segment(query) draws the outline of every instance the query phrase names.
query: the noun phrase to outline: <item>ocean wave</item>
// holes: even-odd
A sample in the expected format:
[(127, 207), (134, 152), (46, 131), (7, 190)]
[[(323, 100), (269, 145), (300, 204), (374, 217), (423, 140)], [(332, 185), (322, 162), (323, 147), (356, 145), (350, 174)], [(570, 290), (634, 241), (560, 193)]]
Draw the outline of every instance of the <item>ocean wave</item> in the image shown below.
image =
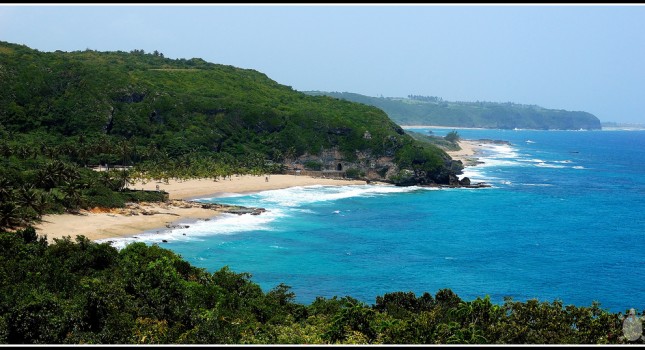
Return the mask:
[(546, 162), (540, 162), (542, 163), (533, 164), (538, 167), (551, 168), (565, 168), (565, 166), (561, 165), (557, 165), (545, 163)]
[(312, 185), (314, 186), (301, 186), (282, 189), (259, 192), (248, 196), (249, 201), (253, 202), (252, 206), (261, 206), (298, 207), (305, 204), (329, 201), (355, 197), (370, 197), (398, 193), (403, 193), (416, 191), (421, 189), (421, 187), (415, 186), (404, 187), (391, 185), (361, 185), (339, 186)]
[(502, 159), (490, 157), (483, 157), (478, 160), (484, 163), (478, 164), (477, 167), (487, 168), (488, 167), (506, 167), (523, 166), (527, 165), (518, 160), (514, 160)]
[(194, 201), (198, 201), (209, 202), (213, 201), (216, 199), (225, 198), (229, 198), (242, 197), (247, 195), (248, 194), (240, 193), (236, 193), (222, 192), (215, 196), (193, 198)]
[[(463, 171), (463, 175), (459, 178), (468, 177), (473, 181), (485, 182), (489, 184), (496, 184), (509, 185), (511, 182), (504, 178), (495, 177), (493, 172), (500, 168), (513, 167), (525, 167), (530, 166), (534, 163), (542, 160), (531, 158), (535, 156), (528, 154), (521, 153), (519, 149), (507, 144), (482, 144), (480, 154), (478, 158), (479, 163), (474, 166), (466, 167)], [(532, 157), (527, 159), (524, 157)]]
[(481, 147), (483, 151), (487, 151), (492, 153), (495, 158), (519, 158), (518, 149), (510, 145), (504, 144), (498, 145), (500, 144), (483, 144)]
[(202, 241), (206, 236), (219, 235), (227, 235), (251, 231), (272, 231), (270, 223), (279, 218), (287, 215), (283, 210), (275, 209), (266, 211), (260, 215), (251, 215), (223, 214), (213, 219), (207, 221), (201, 220), (194, 222), (177, 222), (177, 226), (189, 226), (186, 228), (162, 228), (146, 231), (135, 236), (112, 238), (97, 240), (98, 243), (109, 242), (113, 246), (120, 249), (133, 242), (143, 242), (149, 244), (162, 244), (175, 242), (198, 241)]
[(544, 162), (544, 160), (536, 158), (532, 158), (534, 159), (518, 159), (518, 161), (523, 162), (532, 162), (537, 163)]
[(178, 228), (174, 229), (164, 228), (144, 232), (135, 236), (104, 239), (96, 242), (110, 242), (112, 246), (120, 249), (133, 242), (143, 242), (149, 244), (170, 244), (174, 242), (201, 241), (207, 236), (220, 235), (227, 235), (253, 231), (271, 231), (275, 225), (271, 225), (272, 221), (302, 213), (313, 213), (310, 209), (299, 208), (300, 206), (317, 202), (332, 201), (354, 197), (367, 197), (424, 190), (437, 190), (433, 188), (424, 188), (416, 186), (403, 187), (391, 185), (360, 185), (338, 186), (313, 185), (266, 191), (250, 194), (241, 194), (221, 196), (209, 198), (202, 198), (201, 201), (216, 202), (224, 198), (235, 198), (235, 204), (256, 207), (260, 206), (265, 207), (266, 211), (260, 215), (249, 215), (223, 214), (213, 219), (206, 221), (202, 220), (194, 222), (177, 222), (177, 226), (189, 226), (185, 228)]
[(483, 169), (477, 169), (477, 167), (466, 167), (458, 177), (461, 180), (466, 177), (468, 177), (471, 181), (472, 182), (483, 182), (481, 181), (487, 182), (491, 177), (486, 175)]

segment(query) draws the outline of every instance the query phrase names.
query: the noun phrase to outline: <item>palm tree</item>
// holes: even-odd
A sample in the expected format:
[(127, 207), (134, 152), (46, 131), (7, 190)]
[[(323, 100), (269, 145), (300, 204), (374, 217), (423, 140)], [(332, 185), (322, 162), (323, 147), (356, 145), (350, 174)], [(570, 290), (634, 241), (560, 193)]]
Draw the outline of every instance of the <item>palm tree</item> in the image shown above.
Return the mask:
[(119, 190), (124, 190), (127, 186), (127, 185), (131, 183), (130, 176), (130, 171), (125, 169), (120, 170), (117, 175), (119, 180), (119, 186), (120, 186)]
[(48, 163), (37, 171), (37, 175), (39, 187), (49, 190), (60, 185), (66, 181), (74, 181), (79, 179), (80, 175), (75, 165), (69, 165), (60, 160), (55, 160)]
[(47, 212), (51, 205), (51, 195), (46, 192), (38, 191), (36, 193), (35, 200), (32, 205), (32, 207), (35, 211), (37, 215), (37, 219), (41, 219), (43, 215)]
[(75, 181), (66, 181), (62, 187), (62, 191), (64, 194), (64, 199), (63, 199), (65, 207), (70, 211), (75, 212), (79, 209), (82, 203), (82, 198), (79, 183)]
[(10, 228), (14, 227), (20, 223), (21, 219), (19, 212), (20, 208), (16, 202), (12, 201), (4, 201), (0, 203), (0, 228)]
[[(16, 199), (16, 203), (22, 208), (28, 210), (29, 208), (33, 209), (35, 214), (38, 216), (37, 212), (33, 208), (36, 201), (37, 194), (35, 190), (33, 185), (23, 185), (17, 190), (18, 194)], [(29, 215), (29, 213), (22, 212), (24, 216), (27, 217), (33, 216), (33, 214)]]
[(288, 163), (292, 163), (295, 161), (296, 157), (296, 151), (295, 147), (292, 146), (288, 148), (284, 155), (284, 161)]
[(118, 153), (121, 159), (122, 166), (128, 166), (131, 160), (133, 153), (136, 149), (136, 147), (134, 147), (134, 142), (130, 140), (124, 139), (118, 143)]
[(13, 193), (13, 187), (11, 182), (7, 179), (3, 177), (0, 177), (0, 202), (8, 201), (12, 200), (14, 196)]

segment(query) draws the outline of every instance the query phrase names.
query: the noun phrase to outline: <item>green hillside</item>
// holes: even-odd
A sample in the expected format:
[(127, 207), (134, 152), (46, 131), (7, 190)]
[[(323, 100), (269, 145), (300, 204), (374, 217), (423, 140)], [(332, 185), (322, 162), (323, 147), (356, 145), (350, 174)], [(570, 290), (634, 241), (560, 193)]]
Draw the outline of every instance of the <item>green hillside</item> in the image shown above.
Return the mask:
[(324, 95), (378, 107), (387, 113), (390, 118), (400, 125), (432, 125), (452, 127), (468, 127), (506, 129), (575, 130), (596, 130), (601, 129), (601, 124), (597, 117), (587, 112), (546, 109), (538, 106), (509, 103), (481, 102), (454, 102), (446, 101), (438, 97), (418, 96), (410, 96), (406, 98), (380, 97), (371, 97), (353, 93), (343, 92), (329, 92), (311, 91), (306, 93), (316, 96)]
[[(0, 122), (6, 131), (26, 133), (40, 132), (63, 137), (106, 135), (128, 139), (135, 137), (146, 145), (151, 142), (168, 151), (171, 156), (179, 156), (191, 152), (224, 152), (234, 156), (241, 156), (256, 152), (274, 159), (281, 158), (276, 154), (294, 147), (297, 156), (306, 152), (317, 153), (322, 148), (337, 146), (349, 155), (356, 149), (370, 148), (379, 153), (386, 152), (381, 139), (392, 136), (404, 143), (406, 139), (398, 127), (377, 109), (323, 97), (310, 97), (275, 82), (259, 72), (209, 63), (197, 58), (173, 60), (155, 54), (93, 51), (43, 53), (23, 47), (4, 43), (0, 47), (1, 80), (0, 85)], [(359, 141), (367, 129), (374, 137), (372, 142)]]
[[(339, 176), (386, 181), (401, 185), (424, 184), (449, 184), (462, 167), (437, 146), (416, 141), (382, 111), (374, 107), (324, 96), (310, 96), (278, 83), (257, 71), (210, 63), (200, 59), (169, 59), (157, 52), (99, 52), (90, 50), (71, 52), (42, 52), (20, 45), (0, 41), (0, 155), (0, 180), (3, 190), (0, 194), (0, 227), (10, 227), (27, 218), (34, 218), (51, 211), (57, 212), (95, 206), (122, 206), (124, 202), (150, 194), (124, 192), (128, 181), (139, 178), (215, 178), (236, 174), (282, 173), (288, 169), (337, 171)], [(125, 166), (130, 170), (100, 173), (89, 169), (96, 165)]]

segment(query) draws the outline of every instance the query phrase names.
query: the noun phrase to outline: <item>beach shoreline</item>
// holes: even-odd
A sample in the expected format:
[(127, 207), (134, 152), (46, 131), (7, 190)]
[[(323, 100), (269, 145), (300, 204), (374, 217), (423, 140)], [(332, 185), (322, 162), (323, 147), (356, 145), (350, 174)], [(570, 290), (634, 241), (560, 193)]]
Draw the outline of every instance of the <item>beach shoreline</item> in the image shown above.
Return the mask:
[[(448, 155), (454, 160), (460, 160), (464, 166), (475, 166), (480, 163), (476, 156), (482, 147), (482, 140), (461, 139), (457, 142), (461, 149), (456, 151), (449, 150), (445, 150)], [(456, 130), (461, 129), (484, 130), (486, 128), (468, 127), (453, 127), (447, 126), (425, 125), (400, 125), (404, 129), (416, 129), (420, 128), (425, 129), (452, 129)]]
[(480, 163), (477, 155), (482, 147), (481, 140), (461, 140), (457, 142), (461, 149), (457, 151), (446, 151), (450, 157), (454, 160), (460, 160), (465, 167), (470, 166), (475, 166)]
[[(216, 181), (211, 179), (171, 180), (167, 182), (156, 180), (143, 182), (138, 181), (127, 186), (134, 190), (164, 191), (168, 193), (169, 201), (162, 203), (132, 203), (123, 208), (107, 210), (82, 210), (77, 214), (47, 214), (34, 227), (39, 235), (46, 235), (49, 242), (69, 236), (74, 240), (77, 235), (82, 235), (93, 241), (134, 236), (148, 231), (165, 230), (178, 224), (215, 218), (223, 213), (223, 209), (204, 208), (195, 204), (198, 199), (220, 197), (233, 194), (253, 193), (301, 186), (324, 185), (340, 186), (345, 185), (364, 185), (367, 181), (312, 177), (308, 176), (271, 174), (259, 176), (249, 175), (238, 175)], [(460, 150), (446, 152), (455, 160), (461, 160), (464, 166), (472, 166), (477, 164), (476, 154), (481, 145), (477, 140), (459, 140)]]
[(74, 240), (77, 235), (82, 235), (93, 241), (132, 236), (156, 229), (165, 230), (181, 222), (210, 219), (218, 216), (225, 212), (225, 208), (214, 209), (204, 208), (192, 201), (201, 198), (212, 198), (229, 194), (252, 193), (300, 186), (327, 185), (341, 186), (346, 185), (363, 185), (367, 183), (362, 180), (346, 180), (314, 177), (298, 175), (279, 175), (273, 174), (259, 176), (247, 175), (228, 178), (217, 181), (210, 179), (197, 179), (180, 181), (170, 180), (166, 183), (162, 181), (137, 182), (128, 186), (130, 189), (159, 190), (168, 192), (170, 201), (163, 203), (143, 203), (131, 204), (124, 208), (105, 210), (82, 210), (77, 214), (50, 214), (43, 216), (42, 221), (34, 225), (38, 235), (46, 235), (49, 242), (69, 236)]

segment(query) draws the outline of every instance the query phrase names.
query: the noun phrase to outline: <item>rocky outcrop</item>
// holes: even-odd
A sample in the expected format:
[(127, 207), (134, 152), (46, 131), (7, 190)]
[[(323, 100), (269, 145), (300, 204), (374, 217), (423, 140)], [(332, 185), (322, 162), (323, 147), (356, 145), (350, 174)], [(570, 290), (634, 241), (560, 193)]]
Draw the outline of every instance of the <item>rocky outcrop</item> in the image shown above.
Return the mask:
[(126, 216), (141, 215), (155, 215), (160, 214), (177, 216), (179, 215), (161, 210), (169, 210), (175, 208), (198, 208), (207, 209), (222, 213), (228, 213), (241, 215), (245, 214), (258, 215), (266, 211), (266, 208), (245, 207), (241, 206), (213, 203), (203, 203), (199, 202), (174, 199), (159, 203), (150, 203), (146, 202), (136, 203), (126, 203), (125, 208), (95, 208), (88, 210), (88, 212), (97, 213), (103, 213), (118, 214)]
[(400, 169), (394, 160), (394, 156), (374, 156), (370, 151), (357, 151), (352, 161), (347, 160), (337, 148), (322, 151), (319, 155), (304, 154), (285, 166), (289, 171), (298, 170), (310, 173), (305, 165), (311, 163), (321, 164), (320, 176), (329, 177), (339, 177), (343, 178), (350, 177), (363, 179), (369, 181), (389, 182), (398, 186), (429, 185), (442, 185), (455, 187), (462, 186), (470, 186), (470, 179), (460, 181), (457, 175), (461, 174), (464, 166), (460, 160), (454, 160), (447, 156), (443, 160), (443, 165), (438, 171), (431, 173), (420, 171), (416, 172), (410, 169)]
[(285, 165), (288, 170), (308, 170), (305, 165), (310, 162), (322, 164), (320, 172), (323, 176), (346, 177), (355, 177), (369, 181), (379, 181), (388, 182), (388, 179), (399, 171), (393, 156), (374, 156), (370, 151), (356, 151), (354, 159), (350, 161), (336, 148), (321, 151), (318, 155), (306, 154)]

